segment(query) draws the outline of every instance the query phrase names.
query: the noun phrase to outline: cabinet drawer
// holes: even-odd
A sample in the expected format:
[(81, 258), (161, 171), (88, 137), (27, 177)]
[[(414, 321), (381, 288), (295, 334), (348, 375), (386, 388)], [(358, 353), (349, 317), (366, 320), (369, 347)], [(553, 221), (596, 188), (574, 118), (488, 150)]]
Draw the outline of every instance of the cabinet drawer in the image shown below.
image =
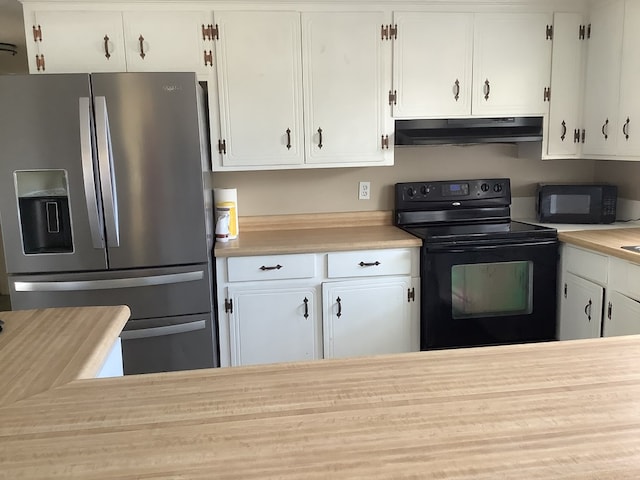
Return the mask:
[(569, 246), (565, 246), (563, 253), (563, 257), (564, 265), (566, 270), (586, 279), (603, 284), (607, 283), (608, 256), (590, 252)]
[(374, 276), (383, 275), (398, 275), (411, 274), (411, 260), (412, 258), (410, 249), (386, 249), (384, 250), (369, 250), (346, 252), (329, 253), (327, 256), (329, 278)]
[(242, 281), (269, 280), (310, 278), (314, 277), (316, 273), (315, 263), (315, 255), (311, 254), (296, 254), (291, 255), (252, 256), (248, 257), (232, 257), (227, 259), (228, 275), (229, 282)]
[(632, 298), (640, 301), (640, 265), (616, 258), (611, 258), (609, 268), (609, 276), (610, 280), (608, 285), (611, 289), (619, 291)]

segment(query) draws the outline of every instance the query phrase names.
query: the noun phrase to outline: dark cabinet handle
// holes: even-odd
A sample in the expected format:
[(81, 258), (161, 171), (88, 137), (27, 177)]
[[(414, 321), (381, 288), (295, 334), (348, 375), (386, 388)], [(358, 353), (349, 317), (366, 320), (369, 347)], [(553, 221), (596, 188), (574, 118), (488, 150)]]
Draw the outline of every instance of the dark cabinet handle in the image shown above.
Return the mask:
[(485, 100), (488, 100), (490, 95), (490, 83), (488, 79), (486, 79), (484, 85), (485, 97), (484, 95)]
[(260, 270), (264, 271), (277, 270), (284, 268), (279, 264), (275, 266), (264, 266), (264, 265), (260, 267)]
[(562, 132), (561, 137), (560, 137), (562, 141), (564, 141), (566, 136), (567, 130), (566, 123), (563, 119), (561, 126), (562, 124)]
[(587, 314), (588, 318), (589, 323), (591, 319), (591, 313), (592, 301), (590, 298), (589, 301), (584, 310), (586, 316)]
[(319, 127), (317, 131), (319, 135), (319, 139), (318, 148), (320, 148), (320, 150), (323, 146), (322, 129), (320, 128)]
[(337, 300), (338, 308), (337, 317), (340, 318), (342, 314), (341, 298), (339, 297), (337, 297), (336, 302)]
[(286, 147), (288, 150), (291, 149), (291, 131), (289, 128), (286, 130), (287, 138), (287, 143)]
[(305, 297), (303, 301), (304, 303), (304, 315), (303, 315), (306, 320), (309, 316), (308, 309), (308, 299)]
[(365, 262), (361, 261), (358, 265), (362, 267), (378, 266), (380, 263), (379, 261), (371, 262)]
[(109, 51), (109, 47), (108, 45), (109, 39), (108, 35), (105, 35), (104, 40), (104, 46), (105, 56), (108, 60), (111, 56), (111, 55)]
[(138, 41), (139, 39), (139, 48), (140, 52), (139, 54), (142, 59), (144, 59), (146, 55), (144, 51), (144, 37), (141, 35), (140, 34)]
[(602, 127), (601, 131), (606, 141), (608, 139), (608, 135), (607, 133), (609, 121), (607, 118), (606, 120)]
[(454, 98), (457, 102), (459, 100), (460, 88), (460, 83), (458, 79), (456, 79), (454, 83)]
[(628, 116), (625, 123), (623, 126), (623, 133), (625, 137), (626, 141), (627, 140), (629, 139), (628, 126), (629, 128), (630, 119)]

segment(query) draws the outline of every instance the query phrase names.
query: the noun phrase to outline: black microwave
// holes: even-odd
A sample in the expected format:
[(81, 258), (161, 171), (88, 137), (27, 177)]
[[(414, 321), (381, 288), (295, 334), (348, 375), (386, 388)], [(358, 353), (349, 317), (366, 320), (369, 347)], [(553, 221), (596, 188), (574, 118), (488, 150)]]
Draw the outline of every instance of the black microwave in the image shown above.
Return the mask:
[(602, 224), (613, 223), (616, 219), (617, 187), (613, 185), (597, 184), (538, 184), (537, 191), (536, 211), (538, 221), (546, 223), (567, 223)]

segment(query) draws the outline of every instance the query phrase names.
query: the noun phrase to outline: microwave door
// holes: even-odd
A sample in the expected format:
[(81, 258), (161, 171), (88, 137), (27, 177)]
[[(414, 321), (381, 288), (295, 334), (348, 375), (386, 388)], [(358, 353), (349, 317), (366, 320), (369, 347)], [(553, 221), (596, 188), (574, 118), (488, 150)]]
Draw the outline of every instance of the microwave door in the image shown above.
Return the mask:
[(94, 147), (91, 139), (92, 118), (80, 98), (91, 98), (89, 78), (86, 74), (43, 75), (0, 76), (0, 175), (0, 213), (8, 274), (46, 272), (98, 270), (106, 269), (106, 249), (101, 245), (100, 208), (95, 197), (96, 185), (88, 164)]

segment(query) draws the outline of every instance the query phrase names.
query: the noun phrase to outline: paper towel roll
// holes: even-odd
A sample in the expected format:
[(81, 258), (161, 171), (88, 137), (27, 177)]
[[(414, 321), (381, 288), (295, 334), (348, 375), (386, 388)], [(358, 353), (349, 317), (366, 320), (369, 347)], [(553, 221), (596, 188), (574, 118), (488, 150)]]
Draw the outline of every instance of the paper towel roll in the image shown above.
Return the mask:
[(214, 188), (214, 198), (216, 213), (216, 221), (219, 215), (219, 211), (229, 211), (229, 239), (236, 239), (239, 233), (237, 198), (237, 189), (233, 188)]

